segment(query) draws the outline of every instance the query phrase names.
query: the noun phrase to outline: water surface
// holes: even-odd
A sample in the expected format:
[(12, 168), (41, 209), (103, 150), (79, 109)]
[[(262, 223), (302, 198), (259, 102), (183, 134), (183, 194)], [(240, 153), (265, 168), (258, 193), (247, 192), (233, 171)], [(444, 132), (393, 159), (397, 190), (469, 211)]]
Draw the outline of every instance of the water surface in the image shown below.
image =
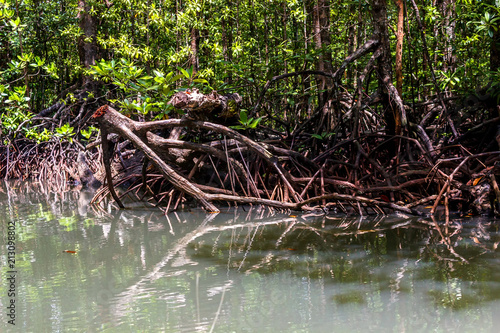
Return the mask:
[[(52, 193), (44, 184), (9, 182), (0, 184), (0, 252), (1, 274), (0, 284), (1, 332), (321, 332), (497, 332), (500, 325), (500, 265), (497, 247), (500, 241), (497, 221), (485, 219), (456, 220), (447, 227), (439, 221), (398, 215), (386, 217), (356, 217), (292, 215), (268, 209), (232, 209), (217, 215), (206, 215), (200, 209), (164, 215), (158, 209), (139, 207), (122, 210), (89, 206), (91, 194), (76, 189), (65, 193)], [(8, 222), (16, 222), (16, 326), (8, 324), (9, 287), (8, 278)]]

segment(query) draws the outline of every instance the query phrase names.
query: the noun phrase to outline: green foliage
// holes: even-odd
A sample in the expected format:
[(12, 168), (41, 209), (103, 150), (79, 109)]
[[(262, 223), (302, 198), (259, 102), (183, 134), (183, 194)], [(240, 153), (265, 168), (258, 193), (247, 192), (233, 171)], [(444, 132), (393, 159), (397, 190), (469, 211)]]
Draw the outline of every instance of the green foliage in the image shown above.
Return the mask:
[(118, 105), (121, 110), (128, 115), (137, 114), (144, 116), (153, 114), (155, 118), (160, 119), (165, 117), (173, 108), (167, 102), (175, 92), (186, 88), (176, 88), (177, 85), (183, 83), (184, 86), (204, 88), (205, 87), (211, 88), (208, 84), (207, 80), (198, 78), (194, 72), (192, 67), (188, 69), (177, 67), (177, 71), (171, 71), (166, 74), (159, 70), (153, 70), (151, 75), (144, 74), (145, 70), (127, 59), (122, 58), (118, 61), (112, 60), (111, 61), (101, 60), (88, 72), (97, 78), (114, 85), (119, 88), (118, 98), (109, 100)]
[(443, 71), (439, 71), (442, 77), (441, 82), (440, 89), (443, 90), (447, 89), (448, 87), (451, 88), (455, 87), (456, 85), (460, 83), (460, 79), (461, 73), (457, 71), (451, 73), (447, 73)]
[(28, 123), (33, 116), (33, 115), (28, 108), (28, 103), (30, 98), (25, 96), (27, 87), (23, 86), (14, 87), (11, 91), (9, 85), (0, 85), (0, 101), (3, 106), (3, 111), (0, 115), (0, 127), (4, 129), (6, 133), (16, 136), (15, 135), (20, 125)]
[[(106, 98), (125, 114), (145, 120), (166, 118), (173, 108), (167, 103), (174, 92), (194, 86), (206, 93), (212, 90), (238, 92), (244, 97), (242, 105), (248, 109), (255, 101), (265, 83), (275, 75), (297, 71), (318, 69), (318, 59), (330, 57), (334, 71), (352, 51), (346, 41), (357, 39), (356, 49), (372, 36), (371, 1), (357, 1), (332, 2), (322, 10), (330, 10), (330, 42), (316, 46), (313, 5), (304, 1), (292, 0), (267, 1), (263, 0), (233, 2), (225, 0), (200, 1), (143, 0), (83, 1), (89, 5), (88, 14), (96, 18), (95, 37), (87, 36), (80, 26), (82, 15), (81, 1), (24, 1), (0, 0), (0, 125), (5, 135), (26, 135), (43, 141), (49, 135), (31, 127), (30, 117), (61, 99), (71, 103), (77, 102), (77, 91), (66, 91), (85, 75), (91, 75), (105, 84), (95, 97)], [(499, 1), (453, 0), (454, 11), (448, 16), (441, 5), (428, 1), (418, 2), (425, 29), (432, 64), (437, 76), (439, 88), (451, 93), (472, 90), (491, 82), (496, 90), (499, 74), (489, 72), (489, 52), (491, 43), (500, 26)], [(276, 82), (267, 92), (261, 108), (273, 119), (281, 119), (294, 128), (318, 106), (321, 89), (315, 76), (299, 76)], [(416, 21), (411, 19), (405, 28), (411, 49), (405, 39), (403, 54), (404, 68), (403, 97), (433, 95), (435, 88), (430, 82), (430, 68), (423, 59), (422, 42)], [(79, 53), (82, 43), (91, 43), (96, 50), (97, 59), (92, 69), (85, 68)], [(363, 56), (348, 67), (353, 71), (351, 77), (344, 77), (342, 84), (351, 88), (369, 59)], [(387, 2), (390, 43), (395, 44), (394, 32), (397, 16), (395, 3)], [(240, 112), (239, 129), (258, 127), (260, 117), (249, 122)], [(197, 45), (198, 69), (193, 67), (193, 43)], [(377, 80), (368, 79), (367, 93), (377, 85)], [(408, 17), (414, 17), (413, 7), (408, 6)], [(454, 57), (454, 63), (450, 65), (449, 52)], [(86, 139), (89, 132), (78, 132)], [(273, 125), (280, 129), (283, 124), (277, 122)]]
[(325, 140), (336, 134), (332, 132), (329, 133), (325, 132), (324, 131), (321, 135), (317, 134), (311, 134), (311, 137), (320, 140)]
[(482, 17), (480, 21), (473, 21), (472, 23), (476, 25), (476, 31), (479, 32), (486, 31), (488, 36), (492, 38), (494, 34), (498, 29), (498, 22), (500, 19), (497, 15), (493, 14), (488, 13), (490, 12), (485, 12)]
[(39, 144), (43, 142), (46, 142), (51, 140), (54, 135), (54, 134), (45, 128), (42, 132), (38, 132), (36, 129), (32, 128), (26, 128), (25, 131), (25, 135), (28, 139), (32, 139), (36, 141), (38, 145)]
[(491, 81), (490, 88), (489, 86), (488, 93), (492, 96), (497, 99), (496, 100), (497, 104), (500, 104), (500, 67), (497, 71), (490, 73)]
[(58, 128), (56, 128), (56, 131), (55, 136), (60, 138), (61, 141), (66, 140), (70, 142), (71, 143), (73, 142), (73, 138), (71, 138), (75, 135), (73, 126), (72, 128), (69, 123), (67, 123), (62, 126)]
[[(26, 108), (30, 99), (29, 97), (25, 96), (26, 92), (26, 86), (17, 86), (19, 87), (14, 87), (13, 91), (9, 91), (8, 95), (8, 99), (5, 100), (4, 103), (7, 104), (9, 109), (13, 109)], [(4, 86), (5, 89), (9, 86)]]
[[(48, 103), (53, 101), (54, 97), (45, 97), (56, 92), (50, 84), (58, 80), (62, 62), (69, 59), (60, 57), (62, 49), (59, 45), (67, 41), (61, 40), (52, 45), (53, 38), (57, 38), (58, 25), (54, 31), (54, 23), (49, 26), (42, 23), (54, 20), (60, 25), (61, 20), (55, 20), (56, 15), (65, 16), (53, 9), (60, 9), (60, 5), (55, 2), (12, 1), (0, 0), (0, 43), (2, 46), (0, 54), (0, 130), (3, 135), (9, 138), (8, 141), (20, 136), (35, 140), (39, 143), (51, 139), (52, 133), (46, 129), (42, 131), (32, 127), (31, 119), (35, 113), (42, 111), (38, 109), (47, 105), (42, 104), (42, 99)], [(66, 22), (75, 22), (73, 18)]]
[(0, 115), (1, 123), (2, 127), (8, 132), (12, 133), (16, 131), (21, 124), (27, 121), (32, 117), (32, 113), (26, 113), (22, 111), (18, 110), (11, 110)]
[(257, 127), (262, 120), (264, 118), (260, 117), (255, 119), (251, 117), (252, 118), (248, 118), (248, 114), (247, 114), (246, 110), (241, 110), (240, 113), (240, 119), (237, 121), (241, 124), (239, 125), (231, 126), (231, 128), (235, 129), (244, 130), (253, 129), (257, 128)]
[(98, 132), (98, 130), (97, 128), (93, 126), (90, 126), (86, 129), (82, 129), (80, 132), (83, 137), (87, 140), (89, 140), (94, 132)]

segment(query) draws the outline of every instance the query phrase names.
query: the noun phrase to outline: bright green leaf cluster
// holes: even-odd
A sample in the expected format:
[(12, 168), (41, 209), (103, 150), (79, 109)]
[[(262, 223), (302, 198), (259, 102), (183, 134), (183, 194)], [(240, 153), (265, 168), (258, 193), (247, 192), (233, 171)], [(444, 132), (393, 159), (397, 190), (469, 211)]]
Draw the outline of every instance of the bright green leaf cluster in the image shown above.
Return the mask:
[(71, 127), (69, 123), (67, 123), (62, 126), (58, 128), (56, 128), (56, 131), (55, 136), (59, 137), (62, 140), (60, 141), (66, 140), (70, 142), (71, 143), (73, 142), (73, 138), (71, 138), (75, 135), (74, 131), (74, 127)]
[(176, 71), (171, 71), (166, 74), (160, 70), (154, 69), (150, 75), (144, 74), (144, 69), (132, 62), (122, 58), (118, 61), (113, 60), (109, 61), (101, 60), (91, 69), (90, 73), (96, 77), (119, 88), (119, 98), (111, 100), (117, 104), (121, 110), (130, 115), (137, 114), (144, 116), (150, 115), (153, 118), (164, 118), (173, 108), (167, 103), (171, 96), (176, 92), (187, 88), (176, 88), (181, 82), (190, 87), (199, 86), (210, 88), (207, 80), (203, 79), (197, 78), (192, 68), (184, 69), (178, 66)]
[(231, 128), (241, 130), (256, 129), (259, 124), (262, 120), (264, 118), (260, 117), (255, 119), (251, 117), (252, 118), (248, 118), (248, 114), (247, 114), (246, 110), (241, 110), (240, 113), (240, 119), (237, 121), (241, 124), (239, 125), (231, 126)]

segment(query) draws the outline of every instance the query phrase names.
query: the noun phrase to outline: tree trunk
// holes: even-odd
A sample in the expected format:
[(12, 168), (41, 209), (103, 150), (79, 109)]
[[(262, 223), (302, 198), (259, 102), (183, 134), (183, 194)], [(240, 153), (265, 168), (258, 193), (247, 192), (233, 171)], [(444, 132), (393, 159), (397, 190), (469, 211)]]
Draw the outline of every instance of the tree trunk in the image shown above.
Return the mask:
[[(358, 24), (350, 24), (348, 31), (348, 47), (347, 54), (350, 55), (357, 49), (358, 40), (357, 37), (358, 33), (357, 30)], [(349, 66), (347, 69), (346, 74), (348, 82), (352, 82), (352, 86), (356, 89), (357, 77), (357, 70), (355, 66)], [(353, 17), (356, 12), (356, 5), (351, 3), (349, 12)]]
[[(493, 35), (491, 39), (490, 46), (490, 71), (492, 72), (496, 72), (500, 67), (500, 25), (497, 20), (497, 22), (495, 22), (495, 29), (493, 29)], [(491, 5), (495, 6), (495, 1), (491, 1)]]
[(282, 37), (283, 45), (285, 45), (282, 50), (282, 54), (284, 65), (284, 73), (287, 73), (288, 71), (287, 57), (286, 46), (288, 44), (287, 27), (287, 22), (289, 18), (287, 14), (287, 5), (284, 1), (283, 6), (282, 27)]
[(392, 67), (391, 54), (388, 31), (387, 5), (385, 0), (373, 0), (372, 11), (375, 37), (379, 40), (381, 50), (381, 54), (378, 60), (378, 66), (377, 70), (378, 74), (379, 90), (379, 94), (383, 101), (384, 115), (387, 124), (385, 132), (389, 135), (400, 135), (403, 127), (406, 126), (406, 116), (402, 100), (392, 82)]
[(455, 41), (455, 32), (456, 20), (452, 19), (455, 12), (456, 5), (456, 1), (452, 0), (442, 0), (440, 5), (442, 14), (444, 19), (444, 25), (443, 23), (444, 31), (444, 42), (443, 71), (453, 73), (456, 68), (456, 57), (453, 53), (453, 44)]
[[(95, 62), (98, 56), (98, 49), (96, 37), (97, 31), (97, 18), (90, 13), (91, 7), (87, 0), (79, 0), (78, 5), (78, 10), (79, 26), (83, 34), (78, 41), (78, 47), (80, 62), (83, 68), (90, 68), (90, 66), (95, 65)], [(84, 76), (82, 80), (85, 87), (92, 83), (92, 78), (88, 76)]]
[(495, 72), (500, 68), (500, 30), (499, 32), (498, 30), (494, 32), (493, 37), (491, 40), (490, 49), (490, 71)]
[(396, 88), (400, 97), (402, 98), (403, 75), (402, 68), (402, 52), (403, 48), (404, 26), (404, 5), (403, 0), (395, 0), (398, 7), (397, 35), (396, 54), (395, 70), (396, 74)]
[[(331, 73), (333, 72), (331, 53), (327, 51), (327, 49), (331, 43), (330, 34), (330, 7), (329, 0), (316, 0), (313, 9), (313, 28), (315, 48), (320, 51), (319, 57), (317, 63), (317, 70), (319, 71)], [(323, 76), (317, 78), (320, 91), (325, 89), (330, 86), (331, 80)], [(320, 105), (325, 104), (325, 94), (320, 92)]]
[[(229, 64), (232, 62), (232, 25), (230, 21), (229, 23), (227, 18), (223, 18), (221, 21), (222, 27), (222, 41), (223, 53), (224, 61)], [(231, 84), (232, 82), (232, 76), (231, 72), (226, 71), (226, 75), (225, 82)], [(231, 2), (229, 0), (229, 6), (231, 6)]]
[(193, 27), (191, 30), (191, 64), (193, 68), (193, 74), (197, 72), (199, 69), (199, 59), (198, 55), (199, 47), (199, 31), (198, 29)]

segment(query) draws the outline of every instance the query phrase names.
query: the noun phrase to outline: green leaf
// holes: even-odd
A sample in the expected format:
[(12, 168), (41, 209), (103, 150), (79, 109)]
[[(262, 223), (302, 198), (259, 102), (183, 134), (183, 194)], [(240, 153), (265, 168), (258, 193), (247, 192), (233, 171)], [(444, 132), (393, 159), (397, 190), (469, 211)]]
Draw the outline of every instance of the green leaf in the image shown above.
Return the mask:
[(157, 70), (153, 70), (153, 73), (158, 77), (163, 78), (164, 76), (165, 75), (161, 72)]
[(10, 20), (9, 23), (13, 28), (17, 28), (20, 24), (20, 18), (18, 17), (14, 20)]
[(141, 86), (146, 87), (150, 86), (150, 82), (146, 80), (138, 79), (137, 80), (137, 81)]
[(161, 91), (163, 94), (168, 96), (170, 94), (171, 90), (169, 86), (165, 85), (166, 86), (163, 86)]
[(185, 76), (180, 74), (175, 76), (170, 80), (170, 83), (176, 82), (178, 80), (184, 77)]
[(176, 68), (183, 74), (185, 78), (190, 78), (190, 76), (188, 72), (184, 69), (179, 67)]
[(245, 127), (240, 125), (236, 125), (234, 126), (230, 126), (231, 129), (241, 130), (245, 130), (247, 128)]
[(247, 112), (243, 110), (240, 113), (240, 119), (241, 123), (246, 124), (248, 119), (247, 116)]
[(155, 86), (151, 86), (146, 89), (146, 91), (155, 90), (159, 90), (157, 89), (161, 86), (159, 85), (153, 85)]
[(262, 119), (263, 118), (258, 118), (250, 122), (249, 127), (253, 129), (255, 129), (259, 124)]

